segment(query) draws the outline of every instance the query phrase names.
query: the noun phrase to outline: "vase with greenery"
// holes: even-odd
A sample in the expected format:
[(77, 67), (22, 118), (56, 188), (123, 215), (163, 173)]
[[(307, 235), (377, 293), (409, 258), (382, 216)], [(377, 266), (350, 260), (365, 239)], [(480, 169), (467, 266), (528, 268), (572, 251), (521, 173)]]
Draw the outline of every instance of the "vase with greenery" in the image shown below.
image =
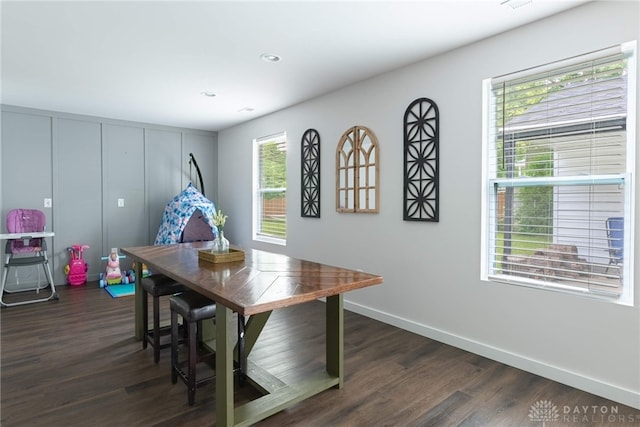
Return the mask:
[(223, 229), (228, 215), (224, 215), (222, 211), (218, 209), (213, 219), (213, 223), (217, 228), (217, 234), (215, 239), (213, 243), (212, 252), (217, 253), (229, 253), (229, 242), (224, 236)]

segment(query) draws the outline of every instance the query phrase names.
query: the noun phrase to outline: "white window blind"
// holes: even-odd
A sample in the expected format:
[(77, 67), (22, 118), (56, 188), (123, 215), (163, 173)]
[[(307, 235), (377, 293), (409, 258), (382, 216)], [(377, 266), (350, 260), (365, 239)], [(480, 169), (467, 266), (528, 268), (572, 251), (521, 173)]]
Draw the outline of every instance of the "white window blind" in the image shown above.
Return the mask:
[(628, 129), (629, 106), (635, 98), (635, 60), (629, 57), (636, 50), (632, 49), (610, 49), (565, 61), (486, 81), (485, 118), (485, 161), (486, 193), (484, 223), (486, 228), (483, 273), (486, 278), (518, 284), (628, 298), (632, 268), (630, 238), (633, 193), (631, 175), (634, 169), (634, 131)]
[(254, 140), (254, 228), (253, 239), (280, 244), (284, 244), (286, 240), (287, 223), (286, 218), (286, 164), (287, 146), (285, 133), (274, 135)]

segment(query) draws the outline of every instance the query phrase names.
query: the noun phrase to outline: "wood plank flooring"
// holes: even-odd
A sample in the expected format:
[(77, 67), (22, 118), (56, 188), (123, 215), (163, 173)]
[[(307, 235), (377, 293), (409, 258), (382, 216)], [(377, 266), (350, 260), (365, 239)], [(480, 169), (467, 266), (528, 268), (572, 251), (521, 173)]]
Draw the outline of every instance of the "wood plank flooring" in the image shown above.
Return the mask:
[[(6, 308), (1, 310), (1, 354), (0, 422), (1, 426), (203, 426), (215, 424), (214, 383), (197, 390), (195, 406), (188, 407), (185, 384), (171, 385), (169, 349), (162, 351), (160, 364), (153, 364), (152, 348), (144, 349), (133, 337), (133, 297), (112, 298), (94, 282), (80, 287), (58, 286), (59, 301)], [(259, 426), (543, 426), (586, 426), (640, 426), (640, 411), (563, 385), (347, 311), (345, 317), (345, 385), (343, 389), (331, 389), (260, 422)], [(287, 381), (294, 381), (305, 373), (324, 368), (324, 303), (315, 302), (274, 312), (249, 358)], [(558, 411), (531, 417), (533, 407), (548, 400)], [(255, 397), (254, 389), (246, 387), (236, 391), (237, 402)], [(163, 318), (168, 320), (168, 305), (163, 303)], [(585, 413), (574, 414), (575, 409), (588, 407)], [(572, 414), (564, 413), (567, 406)]]

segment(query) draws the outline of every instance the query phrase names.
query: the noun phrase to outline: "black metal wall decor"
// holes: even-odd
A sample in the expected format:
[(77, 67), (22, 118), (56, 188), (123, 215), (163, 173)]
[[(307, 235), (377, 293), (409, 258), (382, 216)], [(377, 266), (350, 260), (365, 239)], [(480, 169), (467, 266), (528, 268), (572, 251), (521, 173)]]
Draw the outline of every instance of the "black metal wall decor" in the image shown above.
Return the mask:
[(404, 122), (404, 206), (403, 219), (407, 221), (422, 221), (439, 222), (439, 113), (437, 105), (431, 100), (427, 98), (419, 98), (412, 102), (405, 111)]
[(320, 137), (318, 132), (314, 129), (309, 129), (304, 132), (301, 141), (301, 217), (307, 217), (320, 218)]

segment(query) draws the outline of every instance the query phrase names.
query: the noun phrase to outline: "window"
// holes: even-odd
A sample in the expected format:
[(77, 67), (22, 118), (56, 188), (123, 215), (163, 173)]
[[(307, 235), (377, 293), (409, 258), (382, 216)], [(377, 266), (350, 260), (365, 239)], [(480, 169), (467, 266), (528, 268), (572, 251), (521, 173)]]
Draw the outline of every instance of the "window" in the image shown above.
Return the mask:
[(564, 291), (611, 297), (626, 303), (632, 303), (633, 252), (632, 235), (634, 197), (632, 177), (635, 167), (635, 42), (564, 61), (484, 81), (483, 196), (483, 279)]
[(285, 132), (275, 135), (261, 138), (254, 140), (253, 149), (253, 179), (254, 183), (253, 224), (253, 239), (266, 242), (285, 245), (286, 241), (286, 157), (287, 149)]

